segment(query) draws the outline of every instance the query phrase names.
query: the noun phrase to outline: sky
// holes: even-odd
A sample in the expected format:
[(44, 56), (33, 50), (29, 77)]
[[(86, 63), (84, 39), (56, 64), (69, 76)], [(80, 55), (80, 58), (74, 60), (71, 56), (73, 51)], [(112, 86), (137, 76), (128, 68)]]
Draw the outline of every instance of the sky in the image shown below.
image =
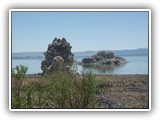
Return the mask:
[(52, 42), (55, 37), (60, 38), (65, 38), (69, 42), (72, 47), (72, 52), (88, 51), (93, 50), (93, 51), (100, 50), (118, 50), (131, 49), (144, 48), (148, 48), (148, 12), (89, 12), (27, 12), (13, 11), (12, 14), (12, 52), (43, 52), (47, 50), (48, 46)]

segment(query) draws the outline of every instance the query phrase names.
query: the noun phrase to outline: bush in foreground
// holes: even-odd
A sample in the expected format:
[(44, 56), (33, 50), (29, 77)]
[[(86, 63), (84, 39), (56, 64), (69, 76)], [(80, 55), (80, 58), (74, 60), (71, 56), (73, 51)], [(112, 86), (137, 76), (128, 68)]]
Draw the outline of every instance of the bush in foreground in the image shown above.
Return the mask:
[[(22, 73), (17, 71), (17, 72), (14, 71), (15, 69), (13, 69), (13, 77), (12, 77), (16, 84), (20, 77), (21, 79), (21, 84), (19, 85), (15, 84), (12, 88), (12, 108), (94, 108), (95, 106), (96, 101), (95, 88), (95, 78), (93, 74), (91, 72), (82, 74), (83, 75), (78, 75), (71, 71), (66, 72), (61, 69), (54, 71), (53, 74), (41, 76), (38, 77), (38, 80), (34, 80), (24, 79), (26, 75), (25, 76), (26, 72), (23, 72), (22, 71), (23, 75), (18, 73)], [(26, 68), (23, 66), (18, 66), (21, 68)], [(21, 70), (23, 71), (23, 69), (18, 69), (16, 70)]]

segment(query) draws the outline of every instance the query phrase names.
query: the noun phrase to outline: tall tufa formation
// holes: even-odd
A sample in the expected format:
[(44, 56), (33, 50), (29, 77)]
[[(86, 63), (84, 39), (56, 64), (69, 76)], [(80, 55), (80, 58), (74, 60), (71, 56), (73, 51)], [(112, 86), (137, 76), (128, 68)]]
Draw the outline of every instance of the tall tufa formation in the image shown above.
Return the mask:
[(51, 73), (55, 70), (59, 68), (60, 66), (61, 65), (66, 66), (64, 67), (69, 68), (73, 63), (73, 54), (71, 52), (71, 48), (73, 47), (69, 45), (71, 44), (67, 42), (65, 38), (59, 39), (55, 38), (52, 43), (48, 45), (48, 50), (44, 53), (45, 57), (45, 58), (44, 62), (43, 60), (41, 64), (41, 69), (43, 70), (43, 74), (47, 73)]

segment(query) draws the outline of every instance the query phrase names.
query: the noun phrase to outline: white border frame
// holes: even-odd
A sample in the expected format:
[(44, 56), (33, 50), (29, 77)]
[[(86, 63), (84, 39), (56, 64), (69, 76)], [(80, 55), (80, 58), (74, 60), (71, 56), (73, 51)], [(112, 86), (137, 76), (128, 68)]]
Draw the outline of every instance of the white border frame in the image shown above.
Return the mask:
[[(9, 12), (9, 110), (12, 111), (150, 111), (151, 109), (151, 10), (149, 9), (10, 9)], [(106, 108), (102, 109), (12, 109), (11, 106), (11, 64), (12, 60), (11, 56), (12, 42), (12, 38), (11, 24), (12, 20), (11, 16), (12, 12), (16, 12), (14, 11), (29, 11), (27, 12), (36, 11), (42, 12), (40, 11), (54, 11), (52, 12), (59, 11), (64, 11), (68, 12), (75, 11), (75, 12), (80, 11), (100, 11), (107, 11), (105, 12), (114, 11), (120, 11), (124, 12), (127, 11), (132, 12), (141, 11), (148, 12), (149, 14), (148, 22), (149, 26), (148, 25), (149, 29), (148, 41), (149, 57), (148, 55), (149, 59), (149, 77), (149, 109), (104, 109)]]

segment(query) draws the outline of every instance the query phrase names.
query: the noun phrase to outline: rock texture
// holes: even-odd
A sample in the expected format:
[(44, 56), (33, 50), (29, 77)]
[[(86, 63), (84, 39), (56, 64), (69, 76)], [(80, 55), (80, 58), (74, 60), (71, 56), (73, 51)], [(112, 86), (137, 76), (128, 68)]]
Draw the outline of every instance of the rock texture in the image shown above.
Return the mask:
[(41, 66), (42, 71), (43, 69), (43, 74), (46, 73), (51, 73), (55, 70), (57, 70), (60, 66), (61, 65), (65, 66), (68, 70), (68, 67), (72, 65), (73, 63), (73, 54), (71, 52), (71, 48), (73, 47), (69, 45), (71, 44), (67, 42), (65, 38), (59, 39), (55, 38), (52, 43), (48, 45), (48, 50), (44, 53), (45, 57), (45, 59), (46, 60), (42, 61)]
[(98, 96), (97, 99), (98, 107), (101, 108), (114, 108), (112, 109), (117, 108), (123, 108), (126, 106), (122, 106), (122, 104), (118, 101), (114, 101), (107, 98)]
[(84, 65), (119, 65), (127, 62), (124, 58), (116, 56), (115, 56), (113, 52), (109, 51), (102, 51), (98, 53), (97, 54), (92, 56), (93, 57), (85, 58), (83, 59), (81, 63)]

